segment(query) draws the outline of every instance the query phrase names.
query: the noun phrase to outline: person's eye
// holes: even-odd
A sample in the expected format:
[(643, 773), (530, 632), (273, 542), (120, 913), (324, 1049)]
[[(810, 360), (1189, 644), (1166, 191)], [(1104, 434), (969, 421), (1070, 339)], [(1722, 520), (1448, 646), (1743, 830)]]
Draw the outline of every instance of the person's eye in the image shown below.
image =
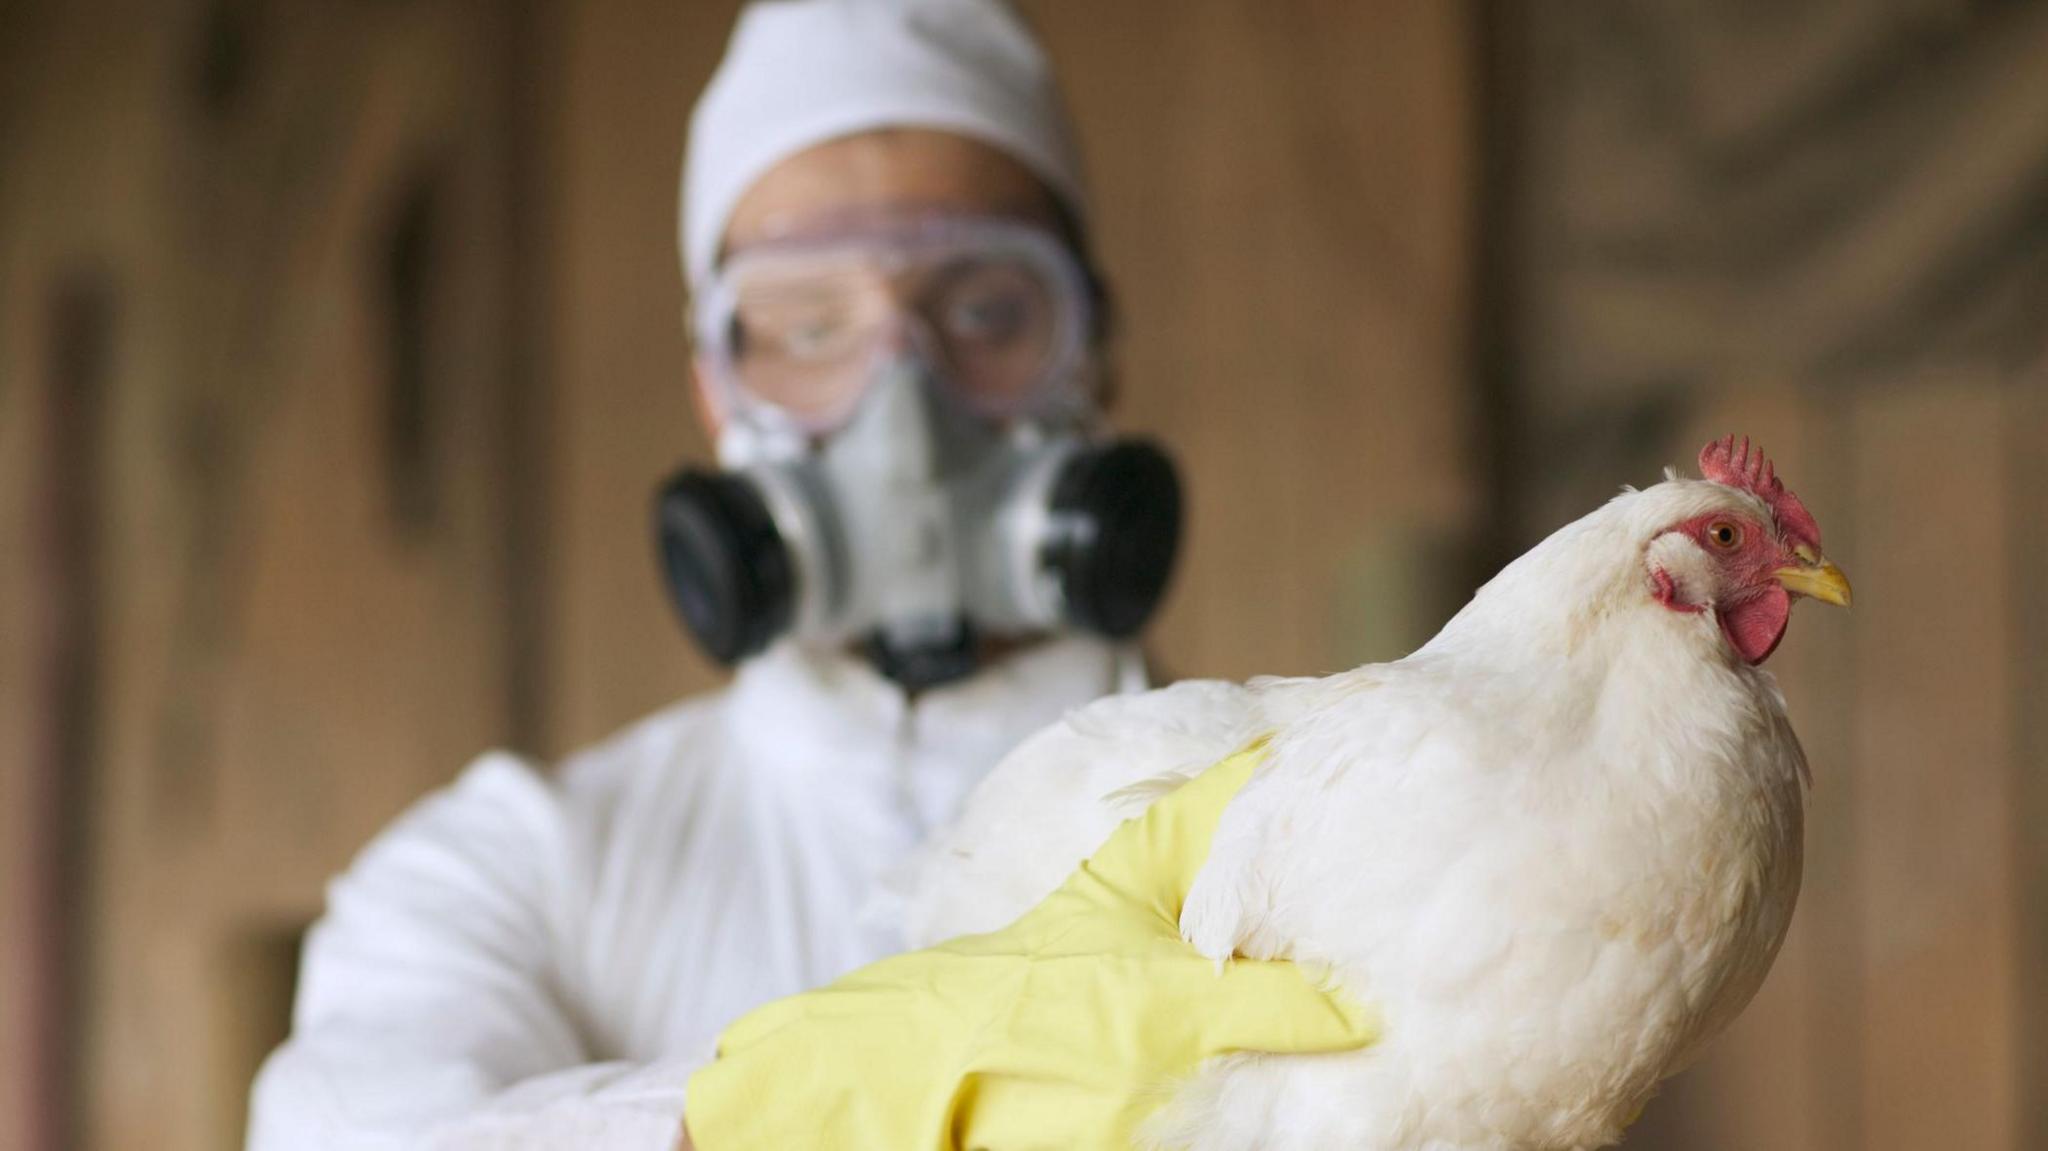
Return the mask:
[(736, 319), (730, 339), (735, 356), (751, 351), (767, 355), (806, 359), (832, 354), (846, 335), (851, 321), (841, 310), (825, 308), (758, 310)]
[(955, 336), (987, 343), (999, 343), (1014, 339), (1025, 326), (1026, 303), (1012, 293), (982, 293), (958, 300), (950, 307), (946, 326)]
[(799, 356), (813, 356), (828, 350), (842, 330), (841, 325), (829, 317), (814, 317), (793, 325), (783, 333), (781, 341), (788, 352)]
[(1743, 539), (1741, 529), (1735, 524), (1724, 521), (1718, 521), (1709, 525), (1706, 534), (1709, 541), (1718, 548), (1726, 550), (1738, 547)]
[(1027, 337), (1041, 323), (1047, 304), (1046, 288), (1036, 274), (1012, 261), (988, 260), (956, 264), (941, 273), (933, 290), (925, 299), (925, 306), (951, 340), (995, 348)]

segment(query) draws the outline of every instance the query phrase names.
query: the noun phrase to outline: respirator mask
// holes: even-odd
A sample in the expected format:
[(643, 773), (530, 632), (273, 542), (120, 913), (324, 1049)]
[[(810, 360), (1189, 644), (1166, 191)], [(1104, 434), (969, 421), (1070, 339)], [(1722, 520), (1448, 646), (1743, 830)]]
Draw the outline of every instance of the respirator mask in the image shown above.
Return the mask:
[(721, 472), (687, 468), (666, 482), (657, 499), (656, 525), (667, 584), (685, 625), (708, 654), (730, 665), (784, 636), (862, 650), (882, 673), (914, 690), (972, 673), (984, 639), (1072, 629), (1118, 638), (1134, 635), (1157, 608), (1178, 548), (1181, 508), (1173, 464), (1151, 443), (1097, 436), (1090, 283), (1065, 246), (1035, 226), (976, 217), (942, 217), (751, 246), (731, 256), (696, 303), (696, 339), (709, 400), (721, 417)]

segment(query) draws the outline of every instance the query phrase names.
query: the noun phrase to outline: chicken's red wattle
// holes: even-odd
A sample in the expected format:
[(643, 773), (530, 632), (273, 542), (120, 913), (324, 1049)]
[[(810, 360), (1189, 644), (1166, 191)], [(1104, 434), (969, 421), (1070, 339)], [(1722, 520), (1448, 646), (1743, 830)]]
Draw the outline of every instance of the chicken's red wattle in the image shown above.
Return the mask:
[(1751, 665), (1760, 664), (1771, 655), (1786, 632), (1792, 596), (1782, 586), (1770, 585), (1751, 597), (1717, 610), (1717, 618), (1725, 634), (1742, 658)]

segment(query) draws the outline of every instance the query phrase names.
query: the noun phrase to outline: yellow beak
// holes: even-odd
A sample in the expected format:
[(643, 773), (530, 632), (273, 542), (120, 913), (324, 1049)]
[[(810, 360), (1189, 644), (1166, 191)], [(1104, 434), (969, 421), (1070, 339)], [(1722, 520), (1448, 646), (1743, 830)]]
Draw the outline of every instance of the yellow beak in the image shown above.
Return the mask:
[(1816, 558), (1817, 562), (1781, 568), (1773, 573), (1775, 579), (1787, 590), (1838, 606), (1849, 607), (1852, 600), (1851, 586), (1843, 572), (1834, 563)]

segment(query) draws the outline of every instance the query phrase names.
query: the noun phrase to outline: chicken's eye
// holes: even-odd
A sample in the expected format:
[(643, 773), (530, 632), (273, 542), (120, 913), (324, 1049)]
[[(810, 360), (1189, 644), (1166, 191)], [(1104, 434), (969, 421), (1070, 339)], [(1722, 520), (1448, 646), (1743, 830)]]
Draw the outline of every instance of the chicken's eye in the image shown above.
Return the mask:
[(1706, 533), (1707, 537), (1717, 548), (1732, 549), (1740, 544), (1742, 537), (1741, 530), (1736, 525), (1726, 522), (1715, 522), (1709, 526)]

